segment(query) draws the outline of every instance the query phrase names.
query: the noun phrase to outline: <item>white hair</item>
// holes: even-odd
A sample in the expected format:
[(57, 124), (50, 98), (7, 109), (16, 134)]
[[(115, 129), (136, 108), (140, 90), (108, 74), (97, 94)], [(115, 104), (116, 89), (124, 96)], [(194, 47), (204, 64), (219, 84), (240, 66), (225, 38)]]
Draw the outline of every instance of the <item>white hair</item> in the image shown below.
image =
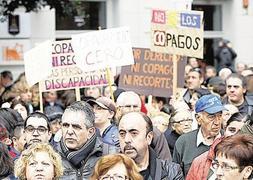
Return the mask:
[(127, 105), (128, 99), (134, 99), (137, 103), (140, 108), (141, 106), (141, 100), (138, 94), (132, 91), (124, 91), (126, 92), (122, 92), (118, 97), (116, 103), (117, 107), (122, 106), (124, 106), (126, 103)]

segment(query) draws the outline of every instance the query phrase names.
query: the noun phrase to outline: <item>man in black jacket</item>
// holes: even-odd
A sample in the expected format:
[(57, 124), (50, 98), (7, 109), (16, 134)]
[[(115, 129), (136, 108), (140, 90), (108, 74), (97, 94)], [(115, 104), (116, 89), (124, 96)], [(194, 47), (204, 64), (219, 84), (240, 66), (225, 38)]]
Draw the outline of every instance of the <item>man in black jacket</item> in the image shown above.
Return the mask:
[(62, 119), (62, 138), (60, 142), (55, 146), (56, 151), (61, 155), (64, 169), (64, 175), (60, 178), (68, 180), (72, 179), (79, 180), (88, 179), (92, 172), (97, 161), (103, 155), (110, 153), (114, 153), (117, 151), (116, 147), (103, 143), (101, 139), (96, 136), (94, 124), (95, 116), (92, 107), (86, 102), (79, 101), (73, 103), (67, 107), (63, 114)]
[(140, 112), (131, 112), (122, 116), (122, 117), (119, 123), (119, 137), (121, 150), (124, 154), (133, 159), (139, 168), (139, 170), (145, 180), (158, 180), (167, 179), (174, 180), (183, 179), (183, 174), (181, 169), (179, 165), (175, 163), (165, 160), (158, 159), (155, 152), (150, 146), (153, 136), (153, 127), (150, 118), (146, 115)]

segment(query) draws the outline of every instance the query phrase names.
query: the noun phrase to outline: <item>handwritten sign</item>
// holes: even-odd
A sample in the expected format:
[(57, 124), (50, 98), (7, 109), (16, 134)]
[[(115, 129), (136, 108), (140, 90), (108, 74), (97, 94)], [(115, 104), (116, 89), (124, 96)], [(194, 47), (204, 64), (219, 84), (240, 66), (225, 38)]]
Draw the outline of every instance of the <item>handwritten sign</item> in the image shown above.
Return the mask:
[(153, 10), (152, 12), (151, 35), (152, 33), (151, 40), (151, 50), (154, 51), (172, 54), (194, 57), (199, 58), (203, 58), (203, 36), (204, 32), (203, 27), (203, 12), (199, 11), (173, 11)]
[[(140, 94), (147, 95), (151, 95), (164, 97), (168, 97), (172, 95), (173, 85), (173, 56), (169, 54), (154, 52), (150, 51), (150, 49), (140, 48), (133, 48), (134, 59), (136, 63), (133, 65), (123, 67), (120, 76), (119, 87), (126, 90), (132, 90)], [(178, 87), (182, 87), (184, 82), (184, 76), (182, 76), (182, 71), (180, 71), (181, 74), (178, 79)], [(177, 56), (177, 61), (180, 65), (177, 67), (185, 67), (180, 63), (186, 63), (183, 57)]]
[(52, 43), (51, 52), (51, 73), (41, 84), (42, 91), (61, 90), (77, 88), (93, 86), (99, 86), (108, 85), (108, 80), (106, 72), (106, 69), (97, 70), (95, 71), (85, 72), (76, 66), (76, 60), (74, 51), (72, 45), (71, 41), (56, 41)]
[(134, 62), (128, 28), (124, 27), (120, 28), (101, 30), (82, 34), (74, 35), (72, 37), (72, 42), (73, 46), (76, 56), (76, 62), (77, 66), (81, 69), (86, 72), (103, 68), (121, 66), (133, 64)]

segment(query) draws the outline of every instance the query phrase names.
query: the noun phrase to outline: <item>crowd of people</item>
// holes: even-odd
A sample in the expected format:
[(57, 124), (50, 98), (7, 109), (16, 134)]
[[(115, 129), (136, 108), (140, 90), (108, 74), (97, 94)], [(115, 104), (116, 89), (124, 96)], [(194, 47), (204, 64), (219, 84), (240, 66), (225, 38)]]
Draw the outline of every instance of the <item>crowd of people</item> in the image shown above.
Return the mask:
[(149, 97), (119, 88), (117, 78), (111, 87), (90, 87), (81, 89), (81, 101), (77, 101), (74, 90), (51, 91), (43, 93), (43, 112), (39, 108), (39, 92), (38, 85), (29, 88), (23, 72), (14, 83), (11, 71), (2, 71), (0, 77), (0, 179), (13, 180), (56, 179), (77, 180), (81, 179), (100, 180), (184, 180), (244, 180), (253, 178), (253, 88), (252, 84), (253, 76), (253, 68), (239, 62), (235, 69), (222, 68), (218, 71), (212, 66), (201, 67), (195, 58), (189, 58), (188, 63), (185, 67), (185, 87), (178, 89), (177, 93), (170, 97)]

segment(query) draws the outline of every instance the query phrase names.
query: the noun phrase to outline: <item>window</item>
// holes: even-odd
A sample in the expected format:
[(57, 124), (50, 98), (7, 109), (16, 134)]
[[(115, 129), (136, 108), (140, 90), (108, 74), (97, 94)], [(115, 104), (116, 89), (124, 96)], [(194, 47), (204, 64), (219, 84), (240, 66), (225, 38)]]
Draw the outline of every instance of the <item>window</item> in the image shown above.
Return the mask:
[(60, 17), (56, 15), (56, 30), (97, 30), (99, 26), (103, 29), (106, 28), (106, 2), (104, 1), (73, 1), (71, 2), (72, 6), (70, 10), (71, 11), (73, 12), (73, 16), (68, 16)]
[(204, 30), (207, 31), (222, 31), (222, 6), (220, 5), (192, 5), (192, 10), (204, 11)]

